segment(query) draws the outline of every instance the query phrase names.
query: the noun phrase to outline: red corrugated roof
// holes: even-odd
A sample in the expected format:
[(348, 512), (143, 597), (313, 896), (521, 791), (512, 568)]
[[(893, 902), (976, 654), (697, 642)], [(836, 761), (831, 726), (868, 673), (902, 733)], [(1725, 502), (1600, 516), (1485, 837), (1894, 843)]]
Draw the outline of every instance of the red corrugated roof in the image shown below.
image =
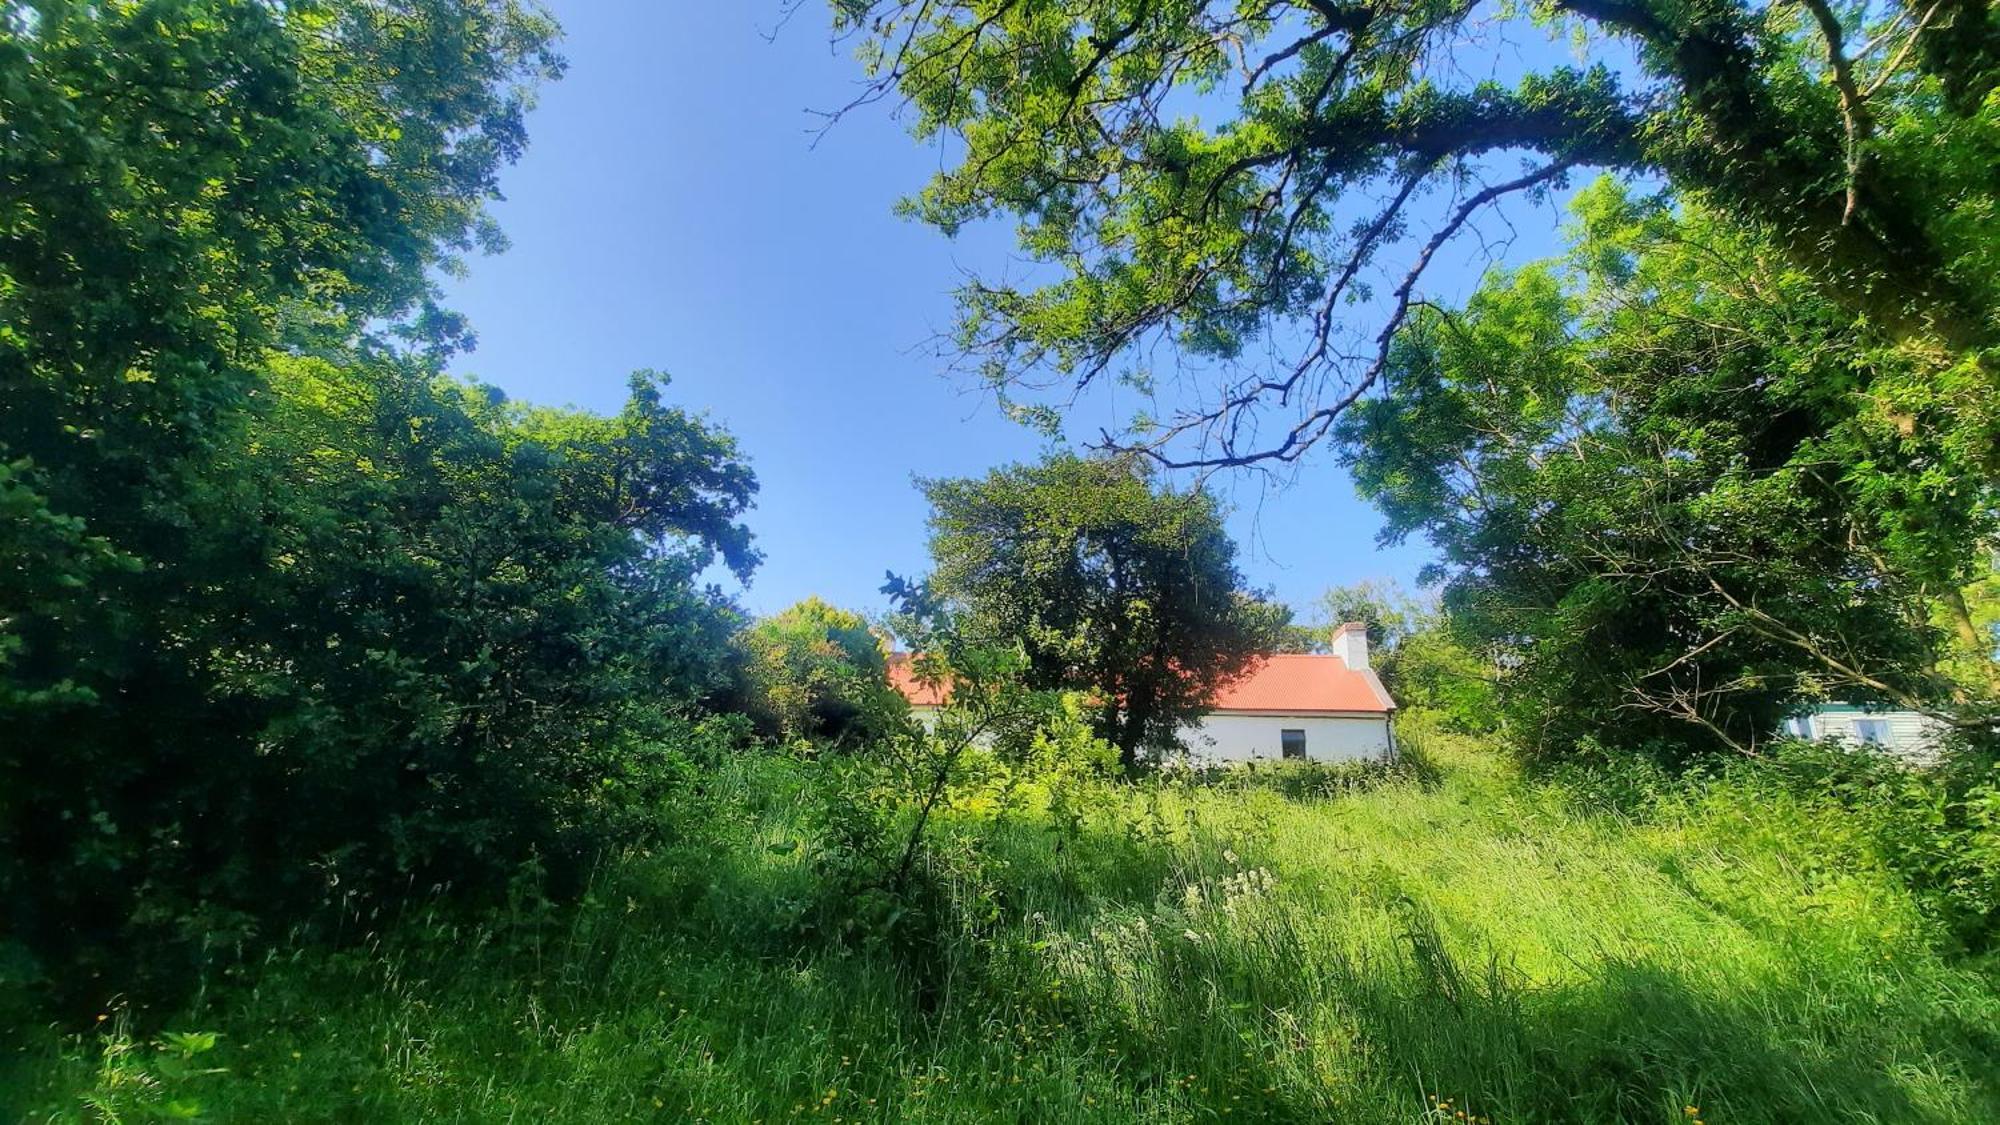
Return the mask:
[(894, 652), (887, 655), (887, 670), (890, 685), (902, 694), (913, 707), (934, 707), (942, 705), (947, 695), (942, 686), (918, 680), (911, 662), (911, 654), (906, 652)]
[(1219, 689), (1211, 708), (1215, 711), (1301, 713), (1336, 712), (1387, 712), (1395, 707), (1373, 672), (1354, 672), (1340, 657), (1328, 654), (1275, 654), (1257, 659), (1241, 676)]
[[(1271, 712), (1293, 714), (1344, 712), (1385, 713), (1395, 707), (1373, 672), (1353, 672), (1338, 656), (1317, 654), (1276, 654), (1259, 658), (1242, 675), (1219, 690), (1211, 710), (1235, 712)], [(888, 658), (889, 682), (915, 707), (941, 706), (946, 695), (937, 686), (917, 680), (908, 653), (892, 653)]]

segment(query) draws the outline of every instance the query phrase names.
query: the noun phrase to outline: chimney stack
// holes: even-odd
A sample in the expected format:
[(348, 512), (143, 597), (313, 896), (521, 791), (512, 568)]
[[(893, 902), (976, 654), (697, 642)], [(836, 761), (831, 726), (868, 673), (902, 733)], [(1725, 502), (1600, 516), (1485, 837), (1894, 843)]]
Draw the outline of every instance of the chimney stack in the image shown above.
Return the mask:
[(1336, 629), (1331, 642), (1332, 651), (1350, 670), (1365, 671), (1369, 669), (1369, 646), (1366, 624), (1361, 622), (1345, 622)]

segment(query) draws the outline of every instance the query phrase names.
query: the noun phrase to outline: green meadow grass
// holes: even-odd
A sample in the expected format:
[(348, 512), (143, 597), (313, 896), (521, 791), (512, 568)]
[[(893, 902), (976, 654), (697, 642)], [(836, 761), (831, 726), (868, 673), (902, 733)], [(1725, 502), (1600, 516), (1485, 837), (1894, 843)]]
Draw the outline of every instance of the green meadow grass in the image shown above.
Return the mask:
[(221, 1121), (698, 1121), (1965, 1122), (2000, 1121), (2000, 985), (1993, 967), (1943, 955), (1941, 939), (1838, 812), (1794, 796), (1715, 785), (1662, 801), (1641, 823), (1593, 813), (1559, 789), (1527, 783), (1499, 756), (1433, 739), (1437, 778), (1303, 800), (1258, 785), (1093, 787), (1072, 833), (1031, 809), (959, 811), (946, 824), (937, 868), (948, 907), (917, 956), (817, 934), (807, 847), (810, 796), (792, 763), (760, 758), (735, 765), (712, 840), (616, 864), (574, 910), (520, 908), (476, 926), (412, 914), (334, 953), (303, 947), (275, 954), (212, 989), (165, 1026), (216, 1040), (131, 1035), (116, 1012), (89, 1035), (30, 1029), (3, 1073), (0, 1105), (25, 1120), (154, 1120), (186, 1112)]

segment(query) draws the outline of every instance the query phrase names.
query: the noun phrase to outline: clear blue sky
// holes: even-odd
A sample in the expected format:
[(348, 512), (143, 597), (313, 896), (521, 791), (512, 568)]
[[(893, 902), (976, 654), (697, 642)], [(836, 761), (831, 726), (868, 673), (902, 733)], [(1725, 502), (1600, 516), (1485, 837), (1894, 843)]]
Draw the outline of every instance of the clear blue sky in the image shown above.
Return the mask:
[[(669, 5), (650, 0), (556, 0), (570, 73), (542, 93), (526, 158), (506, 173), (495, 214), (514, 244), (505, 255), (472, 260), (470, 277), (447, 284), (449, 303), (470, 317), (481, 342), (456, 368), (526, 400), (612, 411), (622, 403), (627, 372), (644, 366), (671, 372), (676, 403), (709, 416), (737, 435), (762, 484), (750, 522), (767, 560), (740, 598), (752, 610), (768, 614), (812, 593), (855, 609), (880, 610), (882, 572), (925, 569), (925, 508), (912, 476), (962, 476), (1041, 453), (1043, 441), (943, 374), (926, 340), (952, 323), (951, 290), (967, 269), (1003, 264), (1011, 248), (1003, 232), (977, 231), (952, 241), (891, 211), (938, 167), (939, 152), (918, 146), (884, 106), (851, 115), (813, 146), (811, 109), (834, 107), (850, 97), (859, 68), (826, 38), (823, 8), (808, 4), (780, 29), (778, 0)], [(1373, 545), (1380, 521), (1328, 456), (1317, 457), (1281, 492), (1244, 476), (1228, 489), (1245, 574), (1301, 609), (1326, 587), (1372, 577), (1411, 581), (1429, 553), (1420, 543), (1386, 551)], [(1097, 401), (1083, 430), (1115, 422), (1110, 403)], [(1548, 248), (1546, 229), (1523, 232), (1537, 253)], [(1546, 210), (1516, 217), (1548, 227)]]

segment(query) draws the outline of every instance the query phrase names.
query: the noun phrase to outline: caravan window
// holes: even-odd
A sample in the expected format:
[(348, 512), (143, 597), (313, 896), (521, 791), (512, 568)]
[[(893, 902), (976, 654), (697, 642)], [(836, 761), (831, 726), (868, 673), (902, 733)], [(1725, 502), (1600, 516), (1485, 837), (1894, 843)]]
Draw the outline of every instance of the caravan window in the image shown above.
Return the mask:
[(1886, 746), (1890, 736), (1890, 725), (1888, 720), (1883, 718), (1854, 719), (1853, 728), (1855, 738), (1862, 743), (1878, 746)]

